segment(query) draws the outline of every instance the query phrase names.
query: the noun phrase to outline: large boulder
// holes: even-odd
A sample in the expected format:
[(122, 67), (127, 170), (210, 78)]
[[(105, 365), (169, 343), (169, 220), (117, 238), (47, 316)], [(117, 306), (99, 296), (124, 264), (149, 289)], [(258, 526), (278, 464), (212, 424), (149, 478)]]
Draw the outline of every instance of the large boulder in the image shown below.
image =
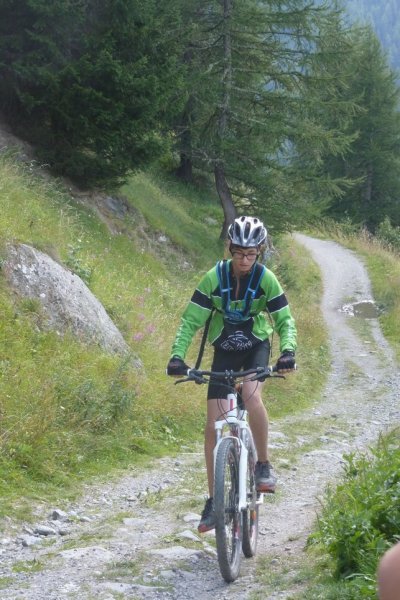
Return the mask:
[(10, 286), (18, 296), (35, 299), (40, 302), (44, 316), (45, 326), (63, 333), (68, 330), (83, 341), (98, 344), (106, 351), (126, 354), (130, 353), (130, 348), (102, 305), (85, 284), (78, 276), (62, 266), (46, 254), (28, 245), (21, 244), (8, 246), (5, 260), (3, 264), (3, 271)]

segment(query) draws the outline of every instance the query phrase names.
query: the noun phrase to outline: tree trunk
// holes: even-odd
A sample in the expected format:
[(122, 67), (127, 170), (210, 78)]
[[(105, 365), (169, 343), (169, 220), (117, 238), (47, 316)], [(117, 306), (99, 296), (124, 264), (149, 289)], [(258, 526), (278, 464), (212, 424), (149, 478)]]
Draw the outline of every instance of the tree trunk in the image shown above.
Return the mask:
[(192, 149), (191, 115), (193, 110), (194, 101), (192, 96), (190, 96), (187, 101), (179, 122), (177, 129), (177, 133), (179, 140), (180, 164), (176, 171), (176, 176), (186, 183), (193, 183), (193, 172)]
[[(218, 137), (222, 143), (227, 134), (231, 105), (232, 68), (231, 32), (232, 0), (221, 0), (224, 21), (223, 30), (223, 71), (221, 83), (222, 94), (218, 120)], [(231, 192), (226, 179), (222, 150), (219, 157), (215, 163), (214, 169), (214, 173), (217, 192), (221, 202), (224, 214), (224, 221), (220, 236), (220, 239), (225, 239), (228, 227), (236, 217), (236, 210), (233, 201)]]
[(176, 169), (175, 173), (178, 178), (185, 183), (190, 183), (191, 185), (194, 181), (193, 176), (193, 166), (191, 158), (187, 155), (185, 151), (180, 151), (180, 163), (178, 168)]
[(366, 177), (362, 196), (363, 208), (365, 219), (368, 222), (370, 215), (372, 203), (372, 195), (373, 173), (373, 169), (371, 163), (368, 163), (366, 171)]
[(220, 236), (220, 239), (226, 239), (228, 226), (233, 222), (237, 215), (237, 212), (233, 202), (232, 195), (226, 179), (225, 172), (223, 164), (219, 163), (214, 166), (215, 183), (218, 195), (220, 199), (224, 214), (224, 221)]
[[(186, 183), (194, 183), (193, 174), (192, 143), (192, 113), (194, 109), (194, 98), (192, 94), (190, 94), (183, 110), (177, 129), (177, 133), (179, 140), (180, 163), (175, 173), (177, 177)], [(184, 51), (183, 62), (190, 70), (193, 57), (193, 47), (191, 45)]]

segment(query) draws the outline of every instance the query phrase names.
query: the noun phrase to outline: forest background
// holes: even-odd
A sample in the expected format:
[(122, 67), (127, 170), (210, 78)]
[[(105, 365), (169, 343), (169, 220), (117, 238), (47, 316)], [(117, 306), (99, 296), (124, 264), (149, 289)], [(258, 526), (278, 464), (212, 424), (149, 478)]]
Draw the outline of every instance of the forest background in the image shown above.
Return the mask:
[(387, 227), (400, 225), (398, 200), (400, 187), (398, 89), (396, 76), (372, 26), (349, 25), (348, 15), (337, 5), (308, 4), (302, 0), (234, 3), (230, 0), (162, 2), (127, 0), (99, 3), (92, 0), (57, 0), (48, 6), (39, 0), (25, 0), (19, 3), (3, 2), (0, 9), (0, 108), (17, 133), (35, 145), (38, 160), (85, 187), (120, 185), (131, 172), (158, 160), (185, 183), (213, 182), (223, 209), (222, 235), (238, 210), (258, 212), (277, 233), (325, 215), (349, 219), (375, 232), (383, 223)]

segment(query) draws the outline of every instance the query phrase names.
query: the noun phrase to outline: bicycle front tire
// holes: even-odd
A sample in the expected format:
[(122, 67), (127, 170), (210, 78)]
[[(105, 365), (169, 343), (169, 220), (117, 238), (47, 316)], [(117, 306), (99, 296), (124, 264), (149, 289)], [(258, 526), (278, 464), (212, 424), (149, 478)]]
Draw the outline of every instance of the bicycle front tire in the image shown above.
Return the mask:
[(255, 476), (255, 472), (256, 456), (253, 445), (249, 443), (247, 448), (248, 452), (247, 478), (246, 487), (248, 507), (243, 511), (243, 534), (242, 545), (243, 553), (246, 558), (251, 558), (256, 554), (258, 534), (259, 506), (257, 502), (258, 497), (256, 489)]
[(242, 545), (242, 515), (239, 509), (239, 460), (236, 442), (231, 438), (226, 438), (221, 441), (218, 449), (216, 458), (214, 482), (214, 504), (216, 520), (215, 532), (218, 561), (222, 577), (228, 583), (234, 581), (239, 575)]

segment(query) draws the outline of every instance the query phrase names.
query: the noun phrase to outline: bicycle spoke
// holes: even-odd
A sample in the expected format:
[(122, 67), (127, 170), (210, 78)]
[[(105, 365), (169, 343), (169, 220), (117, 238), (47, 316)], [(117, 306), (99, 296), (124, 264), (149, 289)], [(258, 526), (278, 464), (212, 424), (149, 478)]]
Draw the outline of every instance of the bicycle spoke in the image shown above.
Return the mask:
[(241, 516), (238, 505), (239, 499), (239, 488), (238, 455), (235, 442), (231, 438), (227, 438), (220, 443), (216, 459), (214, 499), (216, 518), (216, 539), (218, 559), (222, 576), (228, 582), (234, 581), (239, 574), (241, 547)]
[(257, 503), (257, 495), (255, 483), (254, 469), (256, 460), (252, 446), (249, 443), (248, 448), (247, 483), (247, 493), (248, 507), (243, 514), (243, 552), (246, 557), (249, 558), (255, 555), (256, 551), (258, 536), (258, 526), (259, 506)]

